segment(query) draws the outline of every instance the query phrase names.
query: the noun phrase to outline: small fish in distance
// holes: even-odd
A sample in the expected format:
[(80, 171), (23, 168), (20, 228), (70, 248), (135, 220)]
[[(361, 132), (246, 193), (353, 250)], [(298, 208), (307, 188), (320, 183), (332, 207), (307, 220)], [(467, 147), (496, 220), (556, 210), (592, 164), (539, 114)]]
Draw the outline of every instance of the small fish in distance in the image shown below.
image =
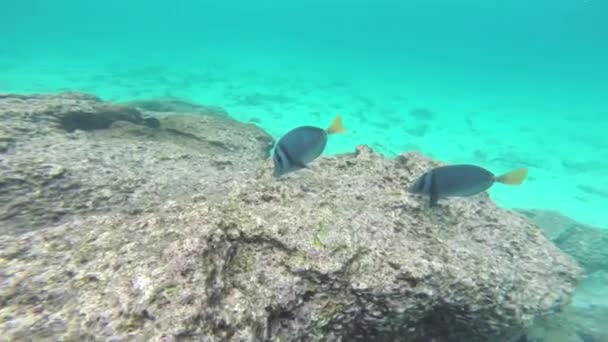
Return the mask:
[(499, 176), (496, 176), (491, 172), (479, 166), (463, 164), (465, 165), (453, 165), (437, 167), (421, 175), (408, 190), (412, 193), (419, 194), (424, 194), (430, 196), (430, 206), (435, 206), (440, 198), (449, 197), (463, 197), (475, 195), (488, 189), (496, 182), (511, 185), (520, 185), (527, 176), (528, 172), (526, 168), (517, 169)]
[(306, 165), (321, 155), (325, 148), (327, 143), (327, 136), (330, 134), (337, 134), (347, 132), (343, 125), (341, 116), (337, 115), (333, 122), (327, 129), (311, 126), (303, 126), (292, 129), (279, 140), (275, 148), (273, 156), (274, 168), (273, 176), (278, 177), (287, 173), (308, 167)]

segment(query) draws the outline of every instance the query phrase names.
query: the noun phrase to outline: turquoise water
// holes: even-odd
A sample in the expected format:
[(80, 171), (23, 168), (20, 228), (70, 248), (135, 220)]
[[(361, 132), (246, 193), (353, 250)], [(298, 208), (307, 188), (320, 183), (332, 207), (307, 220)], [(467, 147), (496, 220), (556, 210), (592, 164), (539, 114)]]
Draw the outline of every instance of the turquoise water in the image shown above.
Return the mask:
[[(52, 92), (68, 90), (91, 92), (107, 100), (120, 101), (168, 96), (224, 107), (235, 119), (256, 121), (276, 138), (298, 124), (328, 125), (334, 115), (341, 112), (351, 133), (330, 143), (326, 154), (352, 151), (357, 144), (367, 144), (378, 151), (391, 156), (413, 148), (449, 163), (477, 163), (499, 173), (521, 166), (530, 167), (530, 178), (523, 188), (496, 186), (489, 192), (498, 203), (508, 208), (544, 208), (557, 210), (581, 222), (608, 227), (608, 140), (603, 137), (608, 127), (608, 66), (607, 23), (608, 3), (601, 1), (519, 1), (506, 3), (477, 1), (411, 1), (404, 5), (396, 2), (308, 1), (292, 4), (267, 0), (255, 2), (159, 1), (34, 1), (5, 3), (0, 18), (0, 92)], [(432, 115), (421, 117), (409, 114), (415, 109), (427, 109)]]
[[(366, 144), (390, 157), (412, 148), (450, 163), (477, 163), (499, 174), (521, 166), (530, 167), (530, 176), (524, 187), (496, 186), (489, 192), (498, 203), (508, 208), (543, 208), (557, 210), (579, 221), (608, 228), (608, 140), (604, 138), (608, 128), (608, 43), (607, 3), (603, 1), (540, 1), (528, 2), (446, 1), (372, 2), (354, 1), (304, 1), (297, 3), (269, 1), (117, 1), (5, 1), (0, 16), (0, 92), (49, 92), (75, 90), (93, 93), (106, 100), (121, 101), (170, 96), (204, 104), (224, 107), (235, 119), (256, 122), (277, 138), (298, 124), (328, 125), (335, 114), (341, 113), (351, 133), (332, 140), (325, 154), (351, 152), (357, 144)], [(409, 115), (417, 109), (426, 109), (431, 115)]]
[[(103, 99), (118, 102), (165, 97), (174, 97), (197, 103), (223, 107), (235, 119), (256, 123), (277, 138), (298, 125), (328, 126), (335, 115), (341, 113), (349, 133), (332, 138), (324, 154), (351, 152), (358, 144), (365, 144), (390, 157), (412, 149), (449, 163), (474, 163), (499, 173), (526, 166), (530, 171), (528, 180), (518, 188), (498, 184), (489, 191), (495, 201), (506, 208), (553, 209), (582, 223), (608, 228), (608, 24), (608, 2), (600, 0), (483, 1), (479, 0), (374, 1), (314, 0), (295, 2), (271, 0), (245, 1), (210, 1), (180, 0), (170, 1), (3, 0), (0, 7), (0, 92), (41, 93), (71, 90), (95, 94)], [(595, 289), (607, 288), (601, 281), (592, 284)]]
[[(538, 1), (534, 3), (490, 4), (479, 1), (412, 1), (406, 5), (334, 1), (329, 5), (317, 0), (294, 5), (270, 1), (209, 3), (194, 1), (165, 2), (112, 0), (103, 2), (71, 1), (14, 1), (3, 6), (0, 23), (3, 40), (0, 46), (0, 92), (49, 92), (75, 90), (93, 93), (109, 101), (123, 101), (170, 96), (225, 108), (236, 119), (257, 122), (275, 137), (300, 124), (328, 125), (335, 114), (341, 112), (351, 133), (333, 140), (325, 153), (351, 152), (357, 144), (364, 144), (391, 156), (413, 148), (445, 161), (478, 163), (498, 173), (522, 166), (530, 167), (530, 180), (521, 188), (496, 186), (490, 191), (495, 200), (506, 207), (555, 209), (582, 222), (608, 227), (608, 139), (604, 139), (608, 128), (608, 43), (607, 3), (599, 1)], [(431, 115), (410, 115), (417, 109), (427, 109)]]

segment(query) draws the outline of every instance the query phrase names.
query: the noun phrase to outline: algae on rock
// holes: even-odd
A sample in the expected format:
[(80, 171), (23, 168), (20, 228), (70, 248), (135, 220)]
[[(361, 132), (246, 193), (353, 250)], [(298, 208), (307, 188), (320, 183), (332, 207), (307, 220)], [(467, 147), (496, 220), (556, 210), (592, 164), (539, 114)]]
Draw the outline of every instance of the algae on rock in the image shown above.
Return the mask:
[[(225, 181), (218, 196), (153, 197), (136, 214), (118, 211), (100, 212), (87, 216), (74, 216), (63, 223), (22, 234), (0, 236), (1, 271), (4, 280), (0, 289), (0, 332), (8, 338), (50, 338), (205, 341), (425, 341), (449, 342), (508, 341), (518, 338), (535, 319), (567, 303), (582, 274), (580, 268), (522, 216), (499, 208), (484, 194), (464, 199), (447, 199), (435, 208), (429, 208), (425, 199), (408, 193), (405, 186), (436, 162), (413, 152), (389, 160), (360, 145), (354, 153), (320, 158), (309, 169), (275, 180), (270, 160), (250, 163), (251, 169), (242, 171), (234, 165), (214, 174), (207, 181)], [(156, 176), (176, 172), (165, 163), (146, 162), (145, 170)], [(255, 137), (246, 153), (258, 160), (259, 142)], [(154, 143), (167, 150), (175, 141), (159, 140)], [(202, 177), (193, 166), (183, 177)], [(201, 155), (182, 165), (196, 165)], [(100, 158), (107, 165), (122, 161)], [(101, 153), (89, 144), (87, 152)], [(220, 147), (242, 149), (241, 144)], [(197, 131), (183, 132), (196, 137)]]

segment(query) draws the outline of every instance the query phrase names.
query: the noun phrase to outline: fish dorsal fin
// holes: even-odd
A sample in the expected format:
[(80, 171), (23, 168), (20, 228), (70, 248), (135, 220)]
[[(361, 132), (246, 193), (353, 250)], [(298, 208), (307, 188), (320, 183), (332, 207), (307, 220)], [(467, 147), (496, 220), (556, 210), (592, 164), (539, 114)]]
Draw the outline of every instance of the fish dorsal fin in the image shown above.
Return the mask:
[(332, 123), (326, 130), (328, 134), (335, 134), (344, 133), (347, 131), (343, 125), (342, 117), (339, 113), (334, 119)]
[(496, 181), (504, 184), (513, 185), (519, 185), (523, 183), (523, 182), (527, 177), (528, 173), (528, 169), (526, 168), (521, 168), (509, 172), (495, 178)]

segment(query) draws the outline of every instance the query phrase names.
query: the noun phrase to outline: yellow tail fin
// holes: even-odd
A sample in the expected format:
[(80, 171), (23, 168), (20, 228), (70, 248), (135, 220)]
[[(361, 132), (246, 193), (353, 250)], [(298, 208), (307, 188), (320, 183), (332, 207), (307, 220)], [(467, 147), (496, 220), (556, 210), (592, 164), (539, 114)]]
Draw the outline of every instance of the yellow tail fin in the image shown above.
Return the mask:
[(523, 183), (523, 182), (526, 178), (528, 174), (528, 169), (526, 168), (520, 168), (507, 173), (502, 175), (498, 177), (496, 177), (496, 181), (502, 183), (512, 185), (519, 185)]
[(341, 115), (339, 114), (338, 114), (332, 123), (327, 129), (328, 134), (346, 133), (344, 132), (348, 131), (344, 128)]

